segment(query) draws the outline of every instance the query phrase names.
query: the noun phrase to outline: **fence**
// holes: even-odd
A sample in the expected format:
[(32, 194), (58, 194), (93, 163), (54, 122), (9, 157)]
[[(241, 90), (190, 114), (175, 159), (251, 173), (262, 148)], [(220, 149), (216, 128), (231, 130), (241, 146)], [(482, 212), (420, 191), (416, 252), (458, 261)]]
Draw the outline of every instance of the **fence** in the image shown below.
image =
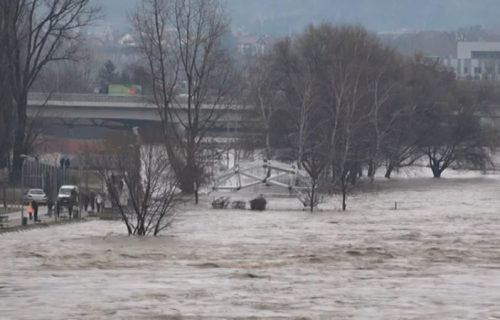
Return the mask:
[(31, 188), (43, 189), (50, 200), (55, 200), (60, 186), (66, 184), (76, 185), (80, 187), (81, 191), (86, 192), (90, 190), (102, 191), (104, 187), (101, 181), (94, 172), (77, 168), (64, 168), (60, 166), (52, 165), (43, 162), (32, 158), (26, 158), (23, 163), (21, 181), (14, 183), (10, 183), (6, 180), (0, 181), (0, 206), (5, 209), (0, 209), (0, 214), (7, 210), (7, 208), (17, 208), (20, 206), (23, 192)]

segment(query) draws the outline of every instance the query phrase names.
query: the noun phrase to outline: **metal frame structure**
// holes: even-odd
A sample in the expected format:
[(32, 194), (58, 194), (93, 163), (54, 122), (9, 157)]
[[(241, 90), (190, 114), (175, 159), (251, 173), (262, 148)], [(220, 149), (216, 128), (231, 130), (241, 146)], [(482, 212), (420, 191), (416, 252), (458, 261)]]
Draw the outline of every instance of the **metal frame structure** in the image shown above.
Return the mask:
[[(254, 165), (247, 167), (242, 167), (238, 164), (228, 170), (224, 173), (214, 178), (212, 191), (224, 191), (235, 192), (255, 186), (260, 185), (271, 185), (280, 187), (287, 190), (291, 196), (297, 197), (303, 204), (307, 204), (307, 197), (310, 193), (311, 187), (308, 178), (304, 175), (293, 165), (277, 162), (272, 162), (264, 160), (262, 165)], [(260, 168), (264, 169), (265, 174), (261, 176), (251, 173), (255, 170)], [(236, 177), (236, 186), (224, 186), (225, 183)], [(276, 181), (287, 177), (288, 183)], [(245, 177), (247, 181), (243, 184), (242, 177)], [(300, 186), (301, 183), (306, 185)]]

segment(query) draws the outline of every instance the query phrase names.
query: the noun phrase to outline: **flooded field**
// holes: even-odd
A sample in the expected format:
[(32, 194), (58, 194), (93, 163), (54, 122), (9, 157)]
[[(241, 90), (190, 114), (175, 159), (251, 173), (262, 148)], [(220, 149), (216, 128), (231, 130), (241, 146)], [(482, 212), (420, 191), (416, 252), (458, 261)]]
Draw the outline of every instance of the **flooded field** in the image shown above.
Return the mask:
[(233, 210), (211, 210), (206, 203), (198, 208), (188, 207), (178, 217), (176, 223), (159, 238), (138, 239), (125, 236), (124, 226), (120, 222), (98, 221), (0, 235), (0, 319), (331, 319), (500, 319), (500, 177), (477, 174), (437, 180), (429, 178), (402, 179), (380, 182), (371, 192), (352, 195), (347, 212), (337, 211), (338, 199), (332, 199), (314, 214), (302, 211), (294, 199), (277, 199), (270, 202), (271, 210), (260, 212)]

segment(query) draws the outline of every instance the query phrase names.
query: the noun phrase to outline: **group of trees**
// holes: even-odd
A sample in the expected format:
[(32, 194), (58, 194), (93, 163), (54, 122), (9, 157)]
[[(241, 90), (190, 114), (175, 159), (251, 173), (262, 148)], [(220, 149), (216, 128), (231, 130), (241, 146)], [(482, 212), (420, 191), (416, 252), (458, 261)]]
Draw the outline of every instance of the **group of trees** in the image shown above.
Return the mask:
[[(131, 18), (146, 64), (147, 74), (141, 74), (150, 86), (152, 102), (157, 105), (160, 117), (161, 127), (160, 137), (146, 129), (135, 130), (135, 136), (122, 136), (108, 141), (102, 147), (87, 152), (86, 163), (97, 171), (105, 183), (112, 203), (117, 207), (130, 235), (157, 234), (170, 224), (178, 194), (177, 190), (194, 195), (197, 203), (199, 189), (207, 180), (207, 144), (205, 139), (209, 131), (232, 103), (236, 81), (230, 57), (223, 48), (221, 41), (229, 29), (228, 21), (220, 2), (216, 0), (143, 0)], [(106, 63), (99, 76), (107, 84), (118, 81), (118, 75), (112, 63)], [(123, 188), (127, 188), (131, 204), (125, 206), (120, 200)]]
[[(469, 164), (483, 169), (489, 158), (489, 147), (494, 144), (495, 132), (481, 123), (480, 118), (487, 115), (488, 108), (498, 97), (498, 87), (490, 83), (456, 81), (453, 73), (443, 69), (437, 61), (418, 56), (406, 57), (383, 45), (376, 36), (357, 26), (336, 26), (325, 24), (310, 27), (300, 35), (279, 41), (269, 53), (258, 58), (247, 70), (247, 99), (255, 108), (264, 135), (262, 145), (270, 157), (270, 149), (289, 148), (288, 159), (296, 161), (310, 176), (313, 186), (330, 192), (339, 191), (342, 195), (342, 208), (346, 210), (346, 194), (366, 168), (368, 177), (373, 178), (378, 167), (387, 165), (386, 177), (390, 177), (393, 169), (412, 164), (425, 155), (435, 177), (440, 177), (443, 171), (451, 165)], [(277, 119), (286, 125), (273, 126)], [(311, 199), (311, 207), (318, 201)]]
[[(278, 41), (269, 52), (258, 57), (237, 75), (230, 56), (221, 43), (229, 30), (229, 21), (219, 0), (142, 0), (131, 20), (146, 65), (128, 68), (119, 75), (111, 61), (105, 64), (99, 75), (103, 85), (134, 78), (142, 79), (159, 111), (161, 122), (161, 147), (145, 149), (129, 144), (107, 147), (97, 152), (94, 167), (106, 169), (100, 173), (131, 234), (159, 233), (170, 211), (176, 187), (198, 198), (198, 191), (207, 180), (207, 133), (235, 102), (254, 107), (258, 126), (252, 129), (264, 133), (257, 145), (264, 149), (267, 158), (286, 157), (308, 173), (313, 187), (310, 198), (311, 210), (317, 203), (317, 191), (341, 192), (345, 211), (347, 194), (364, 170), (371, 179), (382, 165), (386, 167), (386, 178), (395, 169), (409, 165), (425, 156), (435, 178), (452, 165), (466, 164), (484, 168), (489, 158), (489, 148), (495, 144), (495, 133), (479, 121), (493, 101), (498, 99), (498, 87), (490, 83), (456, 81), (452, 73), (443, 69), (437, 61), (418, 56), (406, 57), (385, 45), (374, 35), (357, 26), (334, 26), (330, 24), (309, 27), (301, 34)], [(94, 21), (98, 12), (89, 0), (14, 0), (0, 2), (0, 86), (0, 166), (5, 166), (13, 154), (12, 177), (19, 178), (24, 153), (28, 154), (32, 143), (27, 114), (27, 95), (42, 73), (55, 63), (80, 59), (78, 47), (83, 29)], [(134, 220), (120, 204), (116, 178), (127, 186), (132, 197)], [(289, 150), (286, 155), (272, 152), (279, 149)]]

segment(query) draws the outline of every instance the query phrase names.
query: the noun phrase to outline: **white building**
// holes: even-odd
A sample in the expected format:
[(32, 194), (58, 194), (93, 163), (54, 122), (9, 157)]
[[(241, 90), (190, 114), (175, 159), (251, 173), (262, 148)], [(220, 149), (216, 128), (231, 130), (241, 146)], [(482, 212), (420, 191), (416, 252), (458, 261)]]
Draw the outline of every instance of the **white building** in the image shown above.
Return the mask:
[(500, 42), (457, 42), (457, 53), (456, 58), (450, 58), (448, 57), (443, 59), (443, 64), (454, 71), (458, 79), (471, 79), (478, 80), (482, 79), (495, 80), (500, 80)]

